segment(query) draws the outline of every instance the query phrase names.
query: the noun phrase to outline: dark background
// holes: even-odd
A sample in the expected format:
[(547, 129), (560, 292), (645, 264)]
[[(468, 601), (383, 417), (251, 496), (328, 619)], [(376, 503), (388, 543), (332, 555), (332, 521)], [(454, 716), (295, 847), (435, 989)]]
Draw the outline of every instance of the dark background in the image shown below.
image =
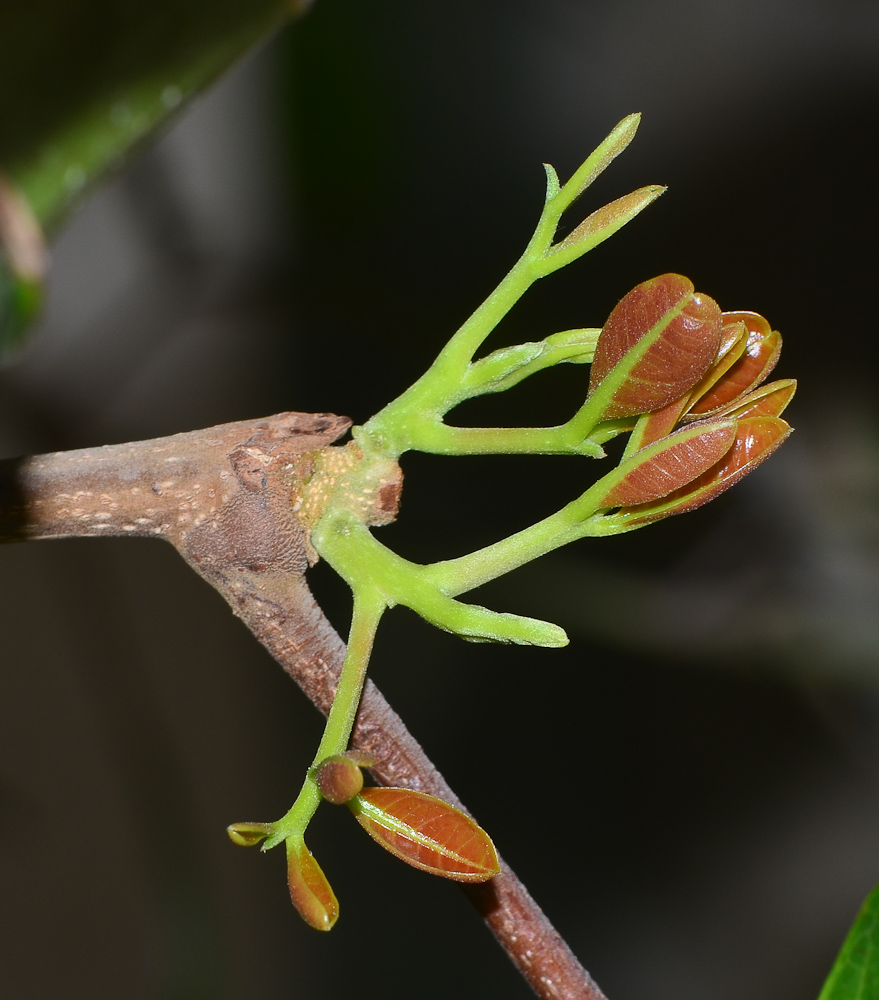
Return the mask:
[[(863, 897), (879, 880), (879, 558), (875, 199), (879, 10), (866, 0), (780, 0), (416, 3), (393, 0), (319, 0), (311, 13), (191, 107), (155, 147), (83, 207), (56, 241), (48, 311), (28, 349), (0, 374), (0, 445), (8, 456), (142, 438), (288, 409), (332, 410), (362, 421), (406, 386), (517, 258), (541, 209), (544, 159), (566, 176), (623, 115), (645, 114), (637, 140), (585, 197), (586, 210), (647, 183), (669, 184), (669, 193), (611, 241), (533, 290), (498, 330), (491, 347), (601, 322), (629, 287), (666, 270), (683, 272), (725, 308), (759, 310), (787, 337), (777, 377), (799, 377), (791, 442), (753, 477), (706, 509), (621, 538), (580, 543), (478, 593), (480, 604), (558, 620), (573, 638), (562, 652), (464, 644), (397, 610), (383, 624), (371, 673), (612, 1000), (813, 1000)], [(303, 926), (286, 897), (282, 857), (234, 849), (223, 830), (230, 820), (273, 820), (289, 807), (320, 733), (320, 717), (203, 582), (159, 542), (74, 540), (0, 550), (4, 660), (0, 681), (0, 996), (92, 998), (527, 998), (529, 992), (453, 886), (406, 868), (371, 844), (344, 810), (321, 809), (309, 838), (343, 905), (339, 925), (324, 937)], [(583, 490), (595, 473), (586, 459), (448, 459), (407, 455), (402, 520), (381, 538), (417, 561), (453, 556), (540, 518)], [(571, 366), (461, 412), (461, 421), (557, 422), (583, 398), (585, 369)], [(313, 587), (335, 624), (346, 628), (345, 590), (319, 565)]]

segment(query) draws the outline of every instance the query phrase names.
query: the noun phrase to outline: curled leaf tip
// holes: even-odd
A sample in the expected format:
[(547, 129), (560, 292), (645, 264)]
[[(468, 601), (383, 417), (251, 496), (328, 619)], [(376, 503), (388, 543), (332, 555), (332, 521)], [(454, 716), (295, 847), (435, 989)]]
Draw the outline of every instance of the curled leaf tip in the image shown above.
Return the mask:
[(555, 197), (558, 193), (561, 185), (555, 168), (550, 163), (544, 163), (543, 165), (546, 175), (547, 184), (546, 199), (548, 201)]

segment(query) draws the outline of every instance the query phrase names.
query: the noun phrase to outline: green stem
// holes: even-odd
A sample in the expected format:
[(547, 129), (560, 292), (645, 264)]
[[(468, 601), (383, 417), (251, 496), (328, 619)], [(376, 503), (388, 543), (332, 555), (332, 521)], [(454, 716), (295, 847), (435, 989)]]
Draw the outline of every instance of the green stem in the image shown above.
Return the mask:
[(418, 446), (412, 442), (411, 431), (412, 418), (416, 416), (439, 419), (460, 400), (460, 387), (465, 378), (474, 355), (489, 335), (535, 281), (547, 273), (542, 264), (551, 245), (563, 209), (557, 196), (546, 201), (535, 231), (523, 254), (494, 290), (455, 333), (426, 372), (408, 389), (371, 418), (364, 426), (366, 433), (379, 442), (387, 455), (396, 459), (405, 451)]
[(579, 497), (554, 514), (498, 542), (458, 558), (435, 563), (425, 568), (424, 576), (444, 593), (455, 596), (485, 584), (547, 553), (583, 537), (600, 533), (601, 516), (595, 517), (599, 509), (598, 501), (608, 490), (603, 478)]
[[(361, 581), (367, 581), (381, 593), (386, 606), (405, 605), (437, 627), (469, 639), (549, 646), (564, 645), (568, 641), (562, 630), (552, 624), (515, 615), (501, 613), (453, 600), (431, 577), (432, 568), (408, 561), (381, 544), (352, 512), (338, 511), (322, 519), (313, 531), (312, 541), (319, 553), (357, 593)], [(458, 592), (468, 589), (465, 585)]]
[(378, 623), (387, 605), (377, 587), (366, 585), (355, 590), (352, 619), (347, 649), (336, 693), (318, 749), (298, 797), (289, 811), (273, 825), (273, 832), (263, 845), (264, 852), (289, 838), (300, 841), (322, 798), (312, 775), (313, 769), (327, 757), (344, 752), (347, 748), (357, 711)]
[(491, 332), (539, 276), (533, 268), (533, 239), (528, 249), (492, 293), (457, 331), (427, 371), (408, 389), (371, 418), (362, 428), (372, 439), (380, 443), (381, 451), (396, 460), (404, 451), (419, 447), (412, 438), (417, 437), (417, 426), (438, 422), (457, 400), (459, 387), (465, 376), (472, 357)]
[[(371, 440), (374, 449), (395, 461), (406, 450), (432, 450), (423, 448), (419, 432), (439, 423), (450, 409), (473, 392), (466, 384), (475, 353), (498, 324), (534, 282), (567, 264), (603, 241), (632, 219), (665, 189), (655, 186), (639, 190), (595, 212), (561, 243), (553, 246), (553, 240), (562, 214), (629, 143), (637, 130), (640, 115), (630, 115), (618, 124), (564, 186), (560, 186), (555, 171), (547, 165), (547, 187), (544, 205), (533, 235), (521, 257), (489, 296), (455, 333), (426, 372), (408, 389), (371, 418), (362, 428), (363, 437)], [(591, 417), (597, 423), (599, 415), (593, 407), (578, 414), (573, 425), (573, 430), (581, 430)], [(588, 434), (588, 429), (579, 436), (582, 441)]]
[(577, 454), (603, 458), (603, 451), (600, 446), (572, 431), (571, 423), (550, 427), (494, 428), (469, 428), (448, 426), (440, 420), (418, 422), (414, 431), (417, 435), (417, 450), (427, 453), (451, 455), (502, 454)]

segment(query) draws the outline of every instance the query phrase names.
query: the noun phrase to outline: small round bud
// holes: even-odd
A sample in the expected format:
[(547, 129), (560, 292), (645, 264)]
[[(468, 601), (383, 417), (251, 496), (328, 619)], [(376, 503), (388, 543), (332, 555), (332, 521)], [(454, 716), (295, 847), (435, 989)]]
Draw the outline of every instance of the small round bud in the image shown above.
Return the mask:
[(363, 786), (363, 774), (357, 762), (347, 755), (343, 754), (327, 758), (318, 767), (315, 774), (315, 780), (321, 793), (325, 799), (333, 804), (342, 805), (358, 795)]

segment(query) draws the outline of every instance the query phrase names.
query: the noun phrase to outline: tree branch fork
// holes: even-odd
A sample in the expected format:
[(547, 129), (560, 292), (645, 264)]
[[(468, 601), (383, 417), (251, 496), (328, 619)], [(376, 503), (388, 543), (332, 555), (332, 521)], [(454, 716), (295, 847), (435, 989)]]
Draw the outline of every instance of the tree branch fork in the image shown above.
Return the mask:
[[(323, 714), (329, 713), (346, 647), (314, 601), (304, 575), (314, 556), (308, 540), (308, 524), (314, 520), (304, 488), (319, 462), (325, 469), (327, 450), (350, 428), (350, 419), (334, 415), (288, 412), (262, 419), (242, 421), (146, 441), (0, 461), (0, 542), (62, 537), (107, 536), (158, 537), (171, 542), (189, 565), (223, 595), (232, 609)], [(502, 861), (502, 874), (484, 884), (462, 884), (462, 890), (538, 996), (546, 1000), (604, 1000), (604, 996), (510, 868)], [(380, 784), (424, 790), (463, 809), (463, 805), (374, 684), (366, 682), (351, 745), (374, 758), (373, 776)], [(400, 479), (387, 483), (369, 501), (375, 506), (371, 523), (387, 523), (396, 513)]]

